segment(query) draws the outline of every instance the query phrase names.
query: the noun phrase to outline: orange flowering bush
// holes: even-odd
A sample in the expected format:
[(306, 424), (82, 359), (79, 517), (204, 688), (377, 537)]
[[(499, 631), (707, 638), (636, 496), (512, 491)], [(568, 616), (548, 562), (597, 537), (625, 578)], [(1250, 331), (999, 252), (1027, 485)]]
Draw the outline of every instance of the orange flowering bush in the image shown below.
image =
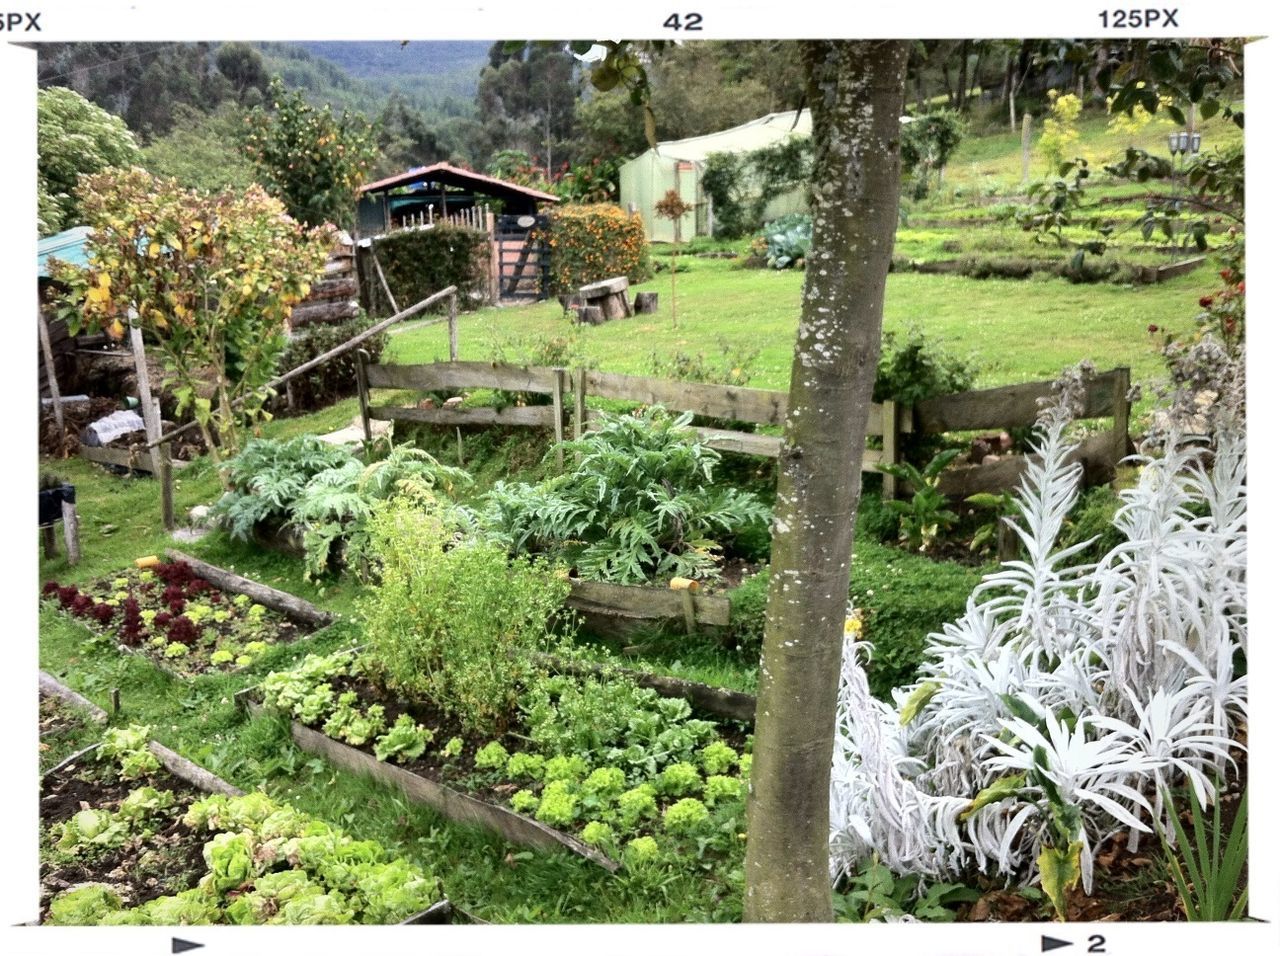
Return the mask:
[(545, 238), (550, 251), (551, 292), (573, 291), (585, 284), (624, 274), (633, 282), (643, 281), (652, 275), (648, 244), (642, 219), (608, 203), (587, 205), (566, 205), (552, 212)]

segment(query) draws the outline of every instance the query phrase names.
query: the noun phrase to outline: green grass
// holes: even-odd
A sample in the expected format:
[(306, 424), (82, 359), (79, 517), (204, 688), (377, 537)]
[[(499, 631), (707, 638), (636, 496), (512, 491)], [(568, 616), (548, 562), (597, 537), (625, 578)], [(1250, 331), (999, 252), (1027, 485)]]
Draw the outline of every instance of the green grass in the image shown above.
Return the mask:
[[(1063, 368), (1089, 357), (1102, 369), (1129, 364), (1135, 381), (1157, 377), (1164, 372), (1157, 341), (1146, 329), (1153, 323), (1177, 335), (1191, 331), (1197, 300), (1216, 280), (1204, 270), (1157, 285), (1074, 284), (1062, 279), (1001, 280), (894, 273), (887, 278), (884, 330), (903, 331), (914, 323), (955, 351), (977, 358), (980, 387), (1055, 378)], [(752, 387), (787, 389), (804, 276), (798, 272), (740, 268), (731, 260), (694, 259), (690, 272), (677, 276), (678, 324), (673, 330), (669, 313), (670, 281), (666, 276), (634, 288), (660, 292), (660, 313), (592, 326), (574, 326), (554, 300), (523, 307), (488, 308), (460, 317), (459, 349), (462, 360), (489, 360), (497, 343), (515, 337), (577, 336), (583, 350), (602, 370), (649, 375), (653, 353), (703, 353), (713, 364), (724, 348), (760, 351), (750, 368)], [(447, 333), (438, 326), (404, 330), (391, 337), (386, 360), (407, 364), (442, 360), (448, 355)]]

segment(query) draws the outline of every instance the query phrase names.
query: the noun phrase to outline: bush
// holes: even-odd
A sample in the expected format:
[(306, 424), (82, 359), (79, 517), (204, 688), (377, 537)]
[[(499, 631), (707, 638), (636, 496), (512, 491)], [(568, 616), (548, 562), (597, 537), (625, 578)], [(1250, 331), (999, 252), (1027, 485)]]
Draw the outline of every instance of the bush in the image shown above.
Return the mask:
[(573, 469), (536, 485), (496, 483), (486, 500), (481, 523), (492, 536), (514, 552), (529, 551), (557, 555), (576, 568), (582, 578), (630, 585), (665, 577), (715, 578), (719, 550), (738, 534), (767, 521), (769, 510), (753, 494), (711, 484), (720, 454), (699, 441), (688, 431), (689, 415), (674, 418), (656, 405), (639, 415), (604, 415), (599, 428), (559, 447), (580, 458)]
[(518, 689), (534, 675), (533, 654), (547, 645), (549, 626), (569, 592), (569, 584), (543, 561), (509, 560), (504, 550), (491, 544), (466, 541), (455, 544), (453, 534), (438, 514), (403, 500), (379, 508), (369, 522), (370, 549), (380, 573), (380, 586), (357, 604), (365, 620), (370, 659), (376, 661), (387, 684), (410, 696), (424, 696), (458, 718), (466, 729), (491, 736), (503, 732), (516, 708)]
[[(301, 412), (321, 408), (356, 393), (356, 357), (353, 349), (290, 381), (294, 411)], [(293, 332), (280, 363), (281, 370), (291, 370), (344, 343), (369, 327), (373, 322), (362, 312), (361, 316), (348, 322), (329, 324), (317, 323)], [(388, 338), (385, 332), (366, 340), (361, 347), (369, 353), (372, 363), (379, 360)], [(285, 405), (285, 393), (283, 388), (272, 403), (277, 411)]]
[(487, 289), (489, 268), (488, 238), (484, 232), (437, 222), (432, 228), (399, 231), (375, 240), (374, 247), (388, 284), (399, 306), (404, 309), (451, 285), (457, 286), (462, 300), (474, 295), (484, 295)]
[(574, 292), (583, 285), (624, 274), (632, 282), (644, 281), (652, 275), (648, 244), (642, 219), (611, 205), (570, 205), (552, 211), (546, 237), (550, 253), (550, 292)]
[[(873, 401), (879, 403), (891, 400), (903, 405), (912, 405), (935, 396), (967, 391), (973, 388), (977, 377), (976, 363), (949, 352), (939, 341), (927, 338), (918, 326), (912, 326), (901, 340), (895, 332), (885, 333), (873, 392)], [(900, 437), (900, 454), (905, 462), (922, 467), (935, 456), (943, 444), (941, 436), (912, 433)]]
[[(928, 634), (964, 614), (968, 595), (982, 576), (978, 570), (947, 562), (936, 562), (860, 538), (856, 543), (851, 574), (850, 601), (862, 611), (867, 637), (875, 648), (868, 672), (872, 691), (886, 700), (891, 688), (912, 680), (920, 663)], [(730, 634), (743, 648), (759, 648), (764, 632), (769, 573), (766, 569), (749, 578), (729, 595), (732, 607)]]

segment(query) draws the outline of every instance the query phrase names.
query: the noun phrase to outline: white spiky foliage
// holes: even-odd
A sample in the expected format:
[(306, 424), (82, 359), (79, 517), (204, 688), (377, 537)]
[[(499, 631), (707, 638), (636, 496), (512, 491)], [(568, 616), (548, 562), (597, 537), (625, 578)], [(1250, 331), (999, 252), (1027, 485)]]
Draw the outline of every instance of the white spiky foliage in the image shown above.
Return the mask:
[[(1203, 806), (1215, 799), (1215, 780), (1234, 765), (1231, 752), (1238, 723), (1246, 718), (1247, 678), (1235, 676), (1235, 661), (1246, 652), (1246, 499), (1243, 407), (1234, 400), (1212, 418), (1212, 434), (1197, 442), (1176, 428), (1166, 428), (1158, 455), (1142, 456), (1138, 485), (1124, 492), (1115, 522), (1125, 541), (1096, 563), (1080, 563), (1084, 545), (1058, 549), (1057, 542), (1077, 494), (1081, 469), (1066, 433), (1090, 370), (1082, 367), (1065, 377), (1057, 400), (1040, 417), (1038, 446), (1018, 490), (1019, 522), (1012, 522), (1028, 556), (1005, 564), (976, 588), (962, 617), (929, 636), (920, 679), (895, 693), (896, 708), (871, 697), (862, 664), (866, 646), (849, 641), (843, 662), (831, 789), (831, 870), (835, 880), (874, 854), (894, 871), (940, 877), (980, 870), (1030, 882), (1051, 822), (1050, 794), (1033, 782), (1038, 771), (1078, 814), (1082, 883), (1091, 892), (1093, 851), (1114, 833), (1164, 827), (1160, 789), (1187, 781)], [(973, 809), (971, 803), (984, 789), (1021, 772), (1016, 792)], [(1220, 390), (1228, 399), (1241, 393), (1238, 381)]]

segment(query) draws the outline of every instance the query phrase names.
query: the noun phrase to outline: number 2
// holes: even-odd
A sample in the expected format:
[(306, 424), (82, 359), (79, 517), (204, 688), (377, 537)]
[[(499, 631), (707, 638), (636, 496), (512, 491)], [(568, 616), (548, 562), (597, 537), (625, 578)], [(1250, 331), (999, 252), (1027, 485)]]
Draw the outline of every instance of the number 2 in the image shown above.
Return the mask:
[(1086, 953), (1095, 954), (1106, 954), (1105, 943), (1106, 941), (1104, 935), (1096, 934), (1088, 937), (1089, 947)]
[(701, 31), (703, 16), (698, 13), (690, 13), (683, 16), (673, 12), (663, 23), (664, 27), (679, 31)]

